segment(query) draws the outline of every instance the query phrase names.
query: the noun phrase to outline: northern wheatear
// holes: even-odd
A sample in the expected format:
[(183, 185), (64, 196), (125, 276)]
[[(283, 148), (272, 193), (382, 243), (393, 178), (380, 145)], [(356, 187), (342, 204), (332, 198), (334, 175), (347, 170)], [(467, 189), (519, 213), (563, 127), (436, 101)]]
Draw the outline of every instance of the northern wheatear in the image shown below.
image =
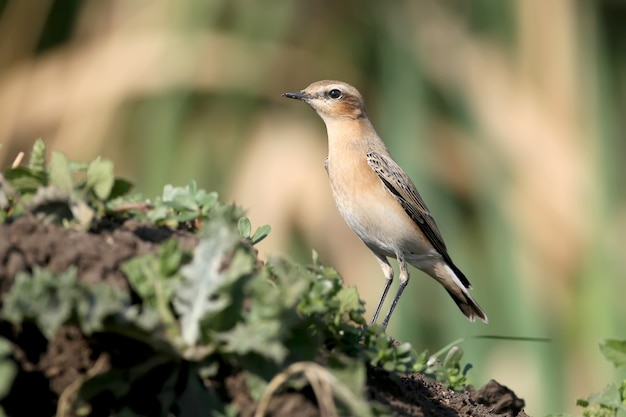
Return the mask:
[(451, 260), (439, 230), (424, 202), (410, 178), (394, 160), (368, 118), (363, 98), (357, 89), (345, 82), (324, 80), (313, 83), (301, 91), (285, 93), (285, 97), (303, 101), (312, 107), (323, 120), (327, 128), (329, 151), (325, 164), (335, 202), (342, 216), (349, 226), (377, 257), (386, 279), (385, 286), (371, 322), (375, 323), (392, 282), (394, 273), (386, 257), (395, 257), (399, 263), (400, 275), (400, 285), (389, 310), (382, 323), (385, 329), (401, 295), (408, 283), (409, 277), (407, 262), (431, 276), (444, 287), (467, 318), (472, 322), (477, 317), (486, 323), (488, 318), (467, 290), (471, 288), (470, 282)]

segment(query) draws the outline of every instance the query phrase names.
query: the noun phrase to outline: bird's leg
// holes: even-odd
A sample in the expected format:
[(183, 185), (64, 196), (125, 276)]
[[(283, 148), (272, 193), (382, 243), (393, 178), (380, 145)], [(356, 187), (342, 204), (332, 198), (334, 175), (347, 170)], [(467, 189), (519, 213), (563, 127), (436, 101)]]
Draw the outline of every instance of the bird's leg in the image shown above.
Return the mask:
[(376, 321), (381, 309), (389, 289), (393, 280), (393, 276), (394, 274), (392, 266), (388, 262), (387, 258), (381, 255), (375, 254), (380, 265), (386, 280), (385, 286), (372, 319), (370, 325), (373, 325)]
[(407, 265), (405, 260), (403, 256), (399, 254), (397, 258), (399, 264), (400, 272), (399, 278), (400, 280), (400, 285), (390, 307), (389, 311), (383, 321), (381, 325), (383, 329), (387, 329), (386, 328), (393, 312), (404, 290), (408, 283), (409, 279), (409, 274)]

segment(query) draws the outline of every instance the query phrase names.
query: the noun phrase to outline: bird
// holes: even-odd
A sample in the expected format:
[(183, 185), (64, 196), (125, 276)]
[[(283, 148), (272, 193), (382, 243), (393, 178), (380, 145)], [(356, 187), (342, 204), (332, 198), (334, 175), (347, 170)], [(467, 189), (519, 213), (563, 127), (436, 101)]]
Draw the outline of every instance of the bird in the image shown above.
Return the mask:
[(341, 215), (350, 228), (372, 252), (379, 263), (386, 281), (370, 325), (375, 325), (394, 277), (394, 270), (387, 258), (395, 258), (398, 262), (400, 283), (389, 309), (380, 326), (385, 330), (410, 277), (408, 264), (424, 272), (442, 285), (466, 317), (473, 322), (478, 318), (487, 323), (489, 318), (468, 292), (472, 288), (468, 279), (453, 262), (448, 252), (440, 231), (425, 203), (411, 179), (393, 158), (369, 119), (363, 97), (356, 88), (345, 82), (333, 80), (323, 80), (312, 83), (301, 91), (283, 93), (284, 97), (303, 101), (316, 111), (325, 124), (328, 138), (328, 155), (324, 163), (336, 205)]

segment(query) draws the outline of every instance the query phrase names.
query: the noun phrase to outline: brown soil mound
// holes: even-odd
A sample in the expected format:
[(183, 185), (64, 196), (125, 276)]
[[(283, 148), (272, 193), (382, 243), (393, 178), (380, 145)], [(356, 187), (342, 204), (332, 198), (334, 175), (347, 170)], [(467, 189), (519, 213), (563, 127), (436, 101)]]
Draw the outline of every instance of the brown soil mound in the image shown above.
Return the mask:
[[(175, 235), (184, 247), (191, 249), (198, 241), (193, 234), (128, 221), (122, 224), (105, 222), (94, 232), (85, 232), (44, 224), (25, 216), (10, 224), (0, 224), (0, 301), (11, 286), (17, 273), (30, 270), (35, 264), (61, 272), (73, 265), (77, 268), (80, 279), (92, 283), (103, 281), (118, 287), (127, 287), (127, 282), (119, 267), (129, 259), (155, 250), (159, 243)], [(47, 341), (35, 327), (27, 325), (17, 330), (5, 322), (0, 322), (0, 335), (13, 341), (18, 347), (14, 357), (20, 370), (10, 393), (1, 403), (8, 415), (49, 416), (55, 414), (59, 397), (77, 388), (84, 377), (107, 370), (114, 361), (132, 363), (134, 358), (144, 357), (148, 353), (134, 342), (94, 336), (87, 338), (74, 326), (64, 326), (51, 341)], [(508, 389), (492, 381), (479, 390), (455, 392), (418, 374), (392, 380), (384, 371), (371, 370), (368, 376), (368, 394), (371, 399), (386, 405), (398, 416), (450, 417), (455, 416), (527, 416), (523, 411), (524, 402)], [(271, 402), (268, 416), (320, 416), (313, 393), (306, 389), (301, 392), (287, 392), (277, 395)], [(235, 403), (243, 416), (253, 416), (255, 404), (250, 397), (243, 377), (236, 372), (229, 375), (221, 375), (213, 387), (224, 401)], [(142, 384), (142, 404), (138, 405), (144, 415), (155, 415), (154, 387), (149, 379)], [(91, 415), (107, 415), (111, 404), (102, 403), (102, 407), (93, 407)]]

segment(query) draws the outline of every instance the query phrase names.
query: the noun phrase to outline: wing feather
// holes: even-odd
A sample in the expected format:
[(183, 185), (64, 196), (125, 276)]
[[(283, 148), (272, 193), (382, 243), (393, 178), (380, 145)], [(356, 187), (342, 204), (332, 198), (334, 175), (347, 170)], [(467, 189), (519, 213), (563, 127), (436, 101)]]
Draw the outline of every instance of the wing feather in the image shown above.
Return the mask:
[(410, 178), (391, 157), (373, 151), (367, 153), (367, 162), (380, 179), (386, 188), (396, 199), (401, 205), (405, 211), (418, 226), (433, 246), (450, 266), (464, 285), (469, 288), (471, 287), (469, 281), (459, 269), (455, 266), (450, 257), (440, 232), (436, 224), (425, 203)]

